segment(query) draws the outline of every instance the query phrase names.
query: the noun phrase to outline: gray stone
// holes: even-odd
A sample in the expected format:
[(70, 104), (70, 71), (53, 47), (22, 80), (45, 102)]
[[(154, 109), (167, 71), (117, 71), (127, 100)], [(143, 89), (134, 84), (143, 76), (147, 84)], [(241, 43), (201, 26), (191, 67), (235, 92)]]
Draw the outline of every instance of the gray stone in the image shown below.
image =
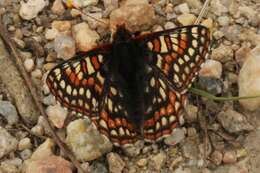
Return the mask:
[(0, 99), (0, 115), (5, 116), (3, 117), (7, 120), (8, 124), (12, 125), (17, 123), (19, 118), (17, 114), (16, 108), (15, 107), (11, 102), (7, 101), (1, 101)]
[(16, 150), (17, 148), (18, 142), (16, 138), (15, 138), (11, 135), (6, 130), (0, 126), (0, 158), (1, 158), (7, 154), (11, 152)]

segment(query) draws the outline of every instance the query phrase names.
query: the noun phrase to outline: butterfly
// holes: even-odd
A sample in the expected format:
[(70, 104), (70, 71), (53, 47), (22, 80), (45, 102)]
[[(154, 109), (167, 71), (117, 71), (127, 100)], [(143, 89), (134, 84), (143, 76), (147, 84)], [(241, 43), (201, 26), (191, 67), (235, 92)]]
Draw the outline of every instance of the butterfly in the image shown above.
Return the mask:
[(205, 26), (197, 25), (185, 26), (153, 33), (141, 35), (136, 35), (127, 30), (124, 25), (119, 25), (114, 35), (112, 43), (102, 45), (87, 52), (81, 54), (54, 67), (48, 74), (46, 81), (51, 93), (56, 97), (57, 101), (67, 108), (90, 118), (100, 132), (109, 139), (114, 145), (119, 146), (134, 144), (138, 139), (142, 138), (146, 141), (158, 141), (171, 134), (173, 130), (179, 125), (179, 118), (186, 100), (186, 94), (207, 56), (210, 40), (210, 32)]

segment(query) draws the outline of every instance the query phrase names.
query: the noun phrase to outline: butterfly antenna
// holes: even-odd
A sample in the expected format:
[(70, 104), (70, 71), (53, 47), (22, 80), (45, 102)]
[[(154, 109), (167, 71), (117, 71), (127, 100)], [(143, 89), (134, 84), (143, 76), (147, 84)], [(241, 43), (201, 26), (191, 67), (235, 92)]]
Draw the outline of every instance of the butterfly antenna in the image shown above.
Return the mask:
[(204, 3), (204, 4), (201, 10), (199, 15), (194, 24), (199, 24), (200, 23), (202, 19), (205, 14), (208, 7), (209, 3), (211, 0), (206, 0)]

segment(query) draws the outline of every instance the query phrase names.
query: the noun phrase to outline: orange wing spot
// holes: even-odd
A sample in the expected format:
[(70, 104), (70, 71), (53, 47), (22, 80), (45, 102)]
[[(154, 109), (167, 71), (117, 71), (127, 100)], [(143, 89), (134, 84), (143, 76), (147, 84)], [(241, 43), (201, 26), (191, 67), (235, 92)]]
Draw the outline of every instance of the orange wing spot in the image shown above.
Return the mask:
[(74, 83), (77, 87), (80, 83), (80, 79), (79, 81), (78, 77), (76, 77)]
[(117, 127), (122, 126), (122, 122), (121, 122), (120, 118), (116, 118), (115, 121), (115, 123)]
[(82, 81), (82, 85), (86, 86), (88, 84), (88, 80), (87, 79), (83, 79)]
[(68, 67), (65, 71), (66, 75), (69, 76), (70, 76), (71, 72), (71, 69), (69, 68)]
[(183, 49), (179, 47), (177, 51), (179, 55), (183, 55), (184, 54), (184, 50)]
[(175, 129), (177, 126), (177, 122), (176, 122), (171, 125), (171, 129)]
[(153, 47), (154, 51), (159, 52), (160, 52), (160, 46), (161, 48), (160, 41), (157, 39), (155, 39), (153, 40), (154, 48)]
[(89, 77), (91, 78), (88, 78), (88, 84), (89, 86), (93, 86), (95, 81), (94, 82), (94, 78), (93, 77)]
[(173, 108), (172, 104), (168, 104), (167, 109), (166, 107), (167, 111), (166, 109), (168, 115), (170, 115), (174, 112), (174, 108)]
[(177, 59), (177, 54), (173, 52), (171, 55), (171, 56), (173, 60)]
[(170, 102), (174, 105), (176, 100), (176, 96), (173, 92), (169, 92), (169, 96)]
[(159, 112), (155, 112), (154, 119), (154, 121), (158, 121), (160, 118), (160, 113)]
[(163, 70), (166, 75), (168, 75), (170, 68), (169, 64), (166, 63), (164, 66)]
[(95, 56), (91, 58), (92, 63), (94, 67), (96, 70), (99, 69), (100, 65), (96, 56)]
[(171, 63), (173, 61), (173, 57), (169, 55), (167, 55), (165, 56), (165, 60), (167, 63)]
[(100, 95), (102, 92), (102, 87), (98, 86), (100, 85), (95, 84), (95, 88), (94, 86), (95, 91), (99, 93)]
[(170, 40), (169, 36), (165, 36), (164, 39), (168, 50), (171, 50), (172, 48), (172, 44)]
[(153, 126), (154, 126), (155, 122), (153, 118), (148, 120), (147, 119), (144, 123), (144, 126), (148, 127)]
[(76, 74), (73, 72), (71, 72), (69, 77), (71, 82), (74, 83), (74, 82), (76, 78)]
[(104, 111), (102, 111), (100, 115), (102, 119), (106, 121), (107, 123), (108, 119), (108, 114)]
[(166, 111), (164, 107), (163, 106), (160, 110), (160, 115), (165, 115), (166, 113)]
[(111, 128), (116, 128), (116, 125), (114, 121), (113, 120), (109, 118), (108, 121), (108, 127)]

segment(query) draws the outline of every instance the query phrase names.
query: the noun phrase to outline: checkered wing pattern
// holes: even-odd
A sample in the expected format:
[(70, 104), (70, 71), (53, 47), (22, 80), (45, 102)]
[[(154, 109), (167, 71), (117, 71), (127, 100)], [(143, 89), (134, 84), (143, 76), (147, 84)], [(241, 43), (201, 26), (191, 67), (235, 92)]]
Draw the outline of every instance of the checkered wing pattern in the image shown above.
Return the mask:
[(181, 93), (185, 93), (197, 75), (200, 68), (203, 63), (207, 57), (207, 53), (209, 48), (210, 36), (209, 30), (205, 27), (200, 25), (195, 25), (191, 26), (186, 26), (164, 31), (155, 33), (152, 34), (145, 39), (148, 48), (152, 55), (151, 65), (153, 66), (153, 69), (159, 71), (168, 79), (175, 90)]
[(148, 75), (147, 73), (147, 78), (145, 86), (145, 102), (144, 125), (144, 136), (145, 140), (151, 142), (157, 140), (157, 141), (171, 134), (172, 130), (177, 127), (179, 118), (183, 109), (183, 106), (187, 96), (181, 94), (177, 92), (172, 88), (168, 84), (166, 79), (158, 73), (150, 68)]
[(124, 94), (118, 89), (118, 85), (113, 84), (110, 78), (105, 78), (102, 74), (101, 69), (104, 63), (104, 59), (105, 53), (97, 49), (74, 58), (59, 65), (52, 69), (48, 75), (46, 81), (51, 92), (56, 98), (58, 102), (69, 109), (87, 116), (91, 118), (100, 132), (108, 138), (116, 145), (122, 145), (132, 143), (137, 140), (133, 125), (127, 120), (128, 113), (126, 110), (124, 102)]
[(102, 93), (103, 95), (105, 79), (100, 72), (100, 68), (104, 60), (103, 54), (99, 53), (93, 54), (91, 52), (83, 56), (79, 56), (70, 60), (63, 62), (65, 63), (60, 64), (50, 71), (46, 80), (48, 86), (51, 92), (62, 105), (76, 112), (91, 116), (98, 116), (100, 100)]

